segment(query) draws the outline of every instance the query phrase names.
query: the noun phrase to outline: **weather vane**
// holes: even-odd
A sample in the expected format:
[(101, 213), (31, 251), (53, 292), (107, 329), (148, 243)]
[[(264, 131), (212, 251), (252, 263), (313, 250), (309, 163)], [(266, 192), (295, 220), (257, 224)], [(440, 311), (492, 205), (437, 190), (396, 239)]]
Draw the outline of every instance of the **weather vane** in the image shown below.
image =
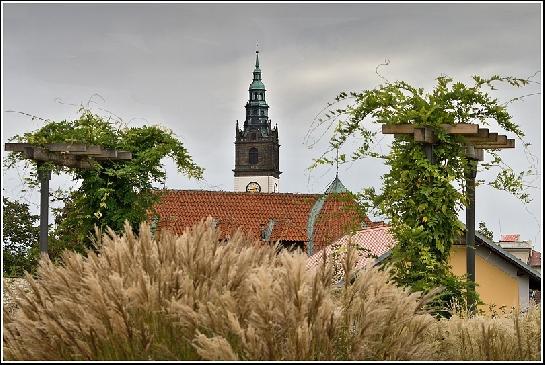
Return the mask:
[(256, 43), (256, 53), (259, 53), (259, 44), (257, 40)]

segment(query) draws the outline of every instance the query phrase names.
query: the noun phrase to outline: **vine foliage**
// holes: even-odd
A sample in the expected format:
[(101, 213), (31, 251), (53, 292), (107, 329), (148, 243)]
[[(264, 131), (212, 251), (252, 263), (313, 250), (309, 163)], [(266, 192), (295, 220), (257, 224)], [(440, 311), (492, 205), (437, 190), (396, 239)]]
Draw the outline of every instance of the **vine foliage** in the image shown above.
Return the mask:
[[(117, 232), (123, 231), (124, 222), (128, 221), (134, 229), (152, 212), (153, 204), (159, 199), (159, 195), (153, 187), (153, 183), (164, 183), (167, 174), (162, 167), (161, 160), (166, 157), (171, 157), (175, 162), (179, 172), (193, 178), (202, 178), (203, 169), (194, 163), (187, 150), (171, 131), (159, 126), (129, 127), (102, 117), (85, 108), (81, 108), (79, 118), (71, 121), (52, 121), (37, 130), (12, 137), (10, 141), (43, 145), (53, 143), (78, 143), (98, 145), (108, 148), (132, 152), (132, 161), (108, 160), (93, 164), (91, 169), (70, 168), (46, 163), (42, 164), (39, 168), (48, 169), (55, 173), (64, 172), (70, 174), (73, 180), (82, 182), (78, 189), (56, 193), (65, 204), (56, 213), (56, 228), (50, 244), (50, 257), (57, 257), (62, 249), (67, 248), (82, 252), (87, 248), (92, 247), (95, 227), (102, 230), (108, 227)], [(19, 161), (23, 160), (31, 170), (26, 182), (32, 187), (38, 186), (38, 165), (35, 161), (25, 160), (21, 153), (11, 152), (5, 160), (7, 168), (14, 168)]]
[[(417, 291), (427, 292), (438, 286), (446, 289), (438, 304), (442, 305), (455, 299), (460, 300), (476, 293), (467, 293), (468, 283), (464, 278), (453, 276), (448, 262), (451, 245), (462, 236), (463, 227), (458, 218), (458, 211), (466, 205), (465, 186), (465, 173), (469, 165), (465, 156), (464, 137), (457, 135), (449, 135), (441, 128), (441, 124), (475, 123), (481, 126), (493, 125), (514, 134), (522, 140), (524, 133), (512, 119), (507, 110), (508, 103), (502, 103), (488, 94), (488, 90), (495, 90), (496, 83), (507, 83), (515, 88), (529, 84), (529, 79), (494, 76), (487, 78), (473, 76), (473, 85), (467, 85), (443, 76), (436, 78), (437, 82), (431, 93), (402, 81), (388, 83), (362, 92), (340, 93), (317, 118), (317, 127), (328, 123), (335, 128), (327, 151), (315, 160), (311, 168), (321, 164), (331, 164), (334, 160), (329, 156), (346, 144), (350, 137), (359, 139), (360, 143), (352, 152), (351, 160), (369, 157), (383, 158), (390, 169), (383, 177), (382, 192), (378, 193), (372, 188), (366, 188), (360, 195), (362, 204), (390, 220), (391, 230), (398, 243), (392, 251), (390, 261), (396, 281)], [(374, 150), (376, 135), (372, 128), (373, 124), (378, 125), (412, 124), (418, 127), (426, 126), (433, 129), (439, 142), (433, 146), (433, 160), (428, 160), (421, 144), (410, 137), (401, 136), (393, 141), (389, 155), (385, 156)], [(521, 180), (525, 177), (524, 173), (517, 175), (510, 169), (505, 167), (498, 153), (492, 151), (494, 160), (484, 166), (485, 169), (500, 168), (499, 176), (489, 185), (511, 192), (524, 201), (530, 201)], [(349, 159), (342, 153), (338, 158), (342, 164)], [(347, 106), (339, 107), (344, 102)]]

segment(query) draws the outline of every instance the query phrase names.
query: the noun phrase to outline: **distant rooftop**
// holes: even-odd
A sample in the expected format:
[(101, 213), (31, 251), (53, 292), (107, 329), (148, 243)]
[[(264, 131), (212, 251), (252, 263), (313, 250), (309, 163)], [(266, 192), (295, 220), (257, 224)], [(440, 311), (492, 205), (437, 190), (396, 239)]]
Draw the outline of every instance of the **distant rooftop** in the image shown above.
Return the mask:
[(513, 242), (509, 242), (501, 241), (498, 243), (502, 248), (521, 249), (530, 249), (533, 247), (531, 242), (525, 241)]
[(533, 246), (531, 240), (520, 240), (520, 234), (504, 234), (506, 235), (501, 235), (500, 240), (497, 244), (504, 248), (509, 249), (532, 249)]
[(515, 242), (519, 241), (520, 237), (520, 234), (505, 234), (507, 235), (502, 235), (500, 239), (500, 242)]

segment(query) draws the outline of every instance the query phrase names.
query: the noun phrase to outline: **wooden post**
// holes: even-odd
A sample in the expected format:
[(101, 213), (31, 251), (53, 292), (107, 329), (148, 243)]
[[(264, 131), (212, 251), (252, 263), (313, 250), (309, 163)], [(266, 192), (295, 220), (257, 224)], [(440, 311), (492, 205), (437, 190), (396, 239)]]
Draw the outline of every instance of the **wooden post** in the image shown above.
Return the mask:
[(469, 284), (469, 289), (467, 295), (467, 302), (468, 308), (471, 313), (474, 313), (476, 308), (474, 298), (476, 277), (475, 270), (475, 188), (475, 182), (477, 170), (477, 160), (472, 158), (468, 158), (468, 165), (466, 173), (466, 188), (468, 203), (466, 207), (466, 268)]
[(423, 147), (425, 154), (429, 162), (433, 164), (434, 163), (433, 154), (433, 145), (431, 144), (424, 144)]
[(51, 171), (45, 167), (43, 163), (38, 163), (38, 174), (41, 185), (40, 190), (40, 236), (39, 240), (40, 244), (40, 250), (41, 254), (48, 255), (48, 227), (49, 205), (49, 183), (51, 176)]

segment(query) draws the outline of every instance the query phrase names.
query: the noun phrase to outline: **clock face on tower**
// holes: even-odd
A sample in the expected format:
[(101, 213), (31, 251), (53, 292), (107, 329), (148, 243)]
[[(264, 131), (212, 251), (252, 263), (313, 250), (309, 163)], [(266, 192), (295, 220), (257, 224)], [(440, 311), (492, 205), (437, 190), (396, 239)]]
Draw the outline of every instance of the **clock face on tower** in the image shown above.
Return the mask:
[(261, 186), (256, 182), (251, 182), (247, 185), (246, 190), (248, 192), (261, 192)]

